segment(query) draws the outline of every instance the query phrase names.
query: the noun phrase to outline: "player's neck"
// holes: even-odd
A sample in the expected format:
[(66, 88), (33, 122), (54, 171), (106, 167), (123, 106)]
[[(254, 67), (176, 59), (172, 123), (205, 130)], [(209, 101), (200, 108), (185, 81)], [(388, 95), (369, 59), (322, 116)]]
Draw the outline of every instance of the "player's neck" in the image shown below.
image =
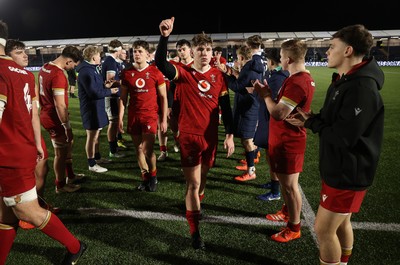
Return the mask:
[(147, 67), (149, 64), (146, 62), (139, 63), (135, 62), (135, 67), (137, 70), (141, 70)]
[(204, 65), (200, 63), (201, 64), (196, 64), (196, 63), (195, 61), (192, 65), (193, 68), (197, 71), (201, 73), (203, 73), (209, 70), (212, 67), (208, 64)]
[(290, 74), (291, 75), (298, 74), (296, 73), (303, 72), (308, 72), (305, 67), (304, 63), (300, 63), (301, 62), (297, 63), (293, 63), (290, 65), (289, 66), (288, 70)]
[(51, 61), (50, 60), (50, 64), (54, 65), (60, 68), (60, 69), (64, 69), (63, 67), (65, 64), (64, 59), (63, 59), (60, 57), (56, 58), (55, 60)]
[(113, 52), (115, 53), (110, 53), (110, 54), (113, 58), (117, 60), (118, 59), (118, 55), (117, 52)]
[(187, 65), (193, 61), (193, 58), (188, 58), (190, 59), (182, 59), (181, 62), (185, 65)]

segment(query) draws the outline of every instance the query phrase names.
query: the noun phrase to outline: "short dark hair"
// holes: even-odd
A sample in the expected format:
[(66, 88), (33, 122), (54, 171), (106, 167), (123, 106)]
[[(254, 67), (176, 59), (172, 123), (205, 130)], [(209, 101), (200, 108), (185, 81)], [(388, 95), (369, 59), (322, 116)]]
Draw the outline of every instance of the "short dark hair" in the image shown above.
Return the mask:
[(177, 50), (172, 50), (168, 51), (169, 58), (174, 58), (178, 56)]
[(362, 56), (368, 55), (373, 45), (373, 38), (371, 33), (366, 29), (364, 25), (360, 24), (353, 25), (347, 26), (338, 31), (332, 35), (332, 39), (337, 38), (349, 45), (353, 47), (354, 54), (358, 56), (364, 55)]
[(280, 62), (280, 52), (278, 48), (269, 48), (264, 50), (264, 54), (265, 58), (266, 58), (272, 61), (277, 64), (281, 63)]
[(215, 51), (220, 52), (224, 51), (223, 50), (223, 48), (219, 46), (217, 46), (213, 48), (214, 53)]
[(8, 39), (6, 43), (5, 50), (5, 52), (8, 56), (13, 50), (18, 49), (25, 49), (25, 44), (22, 42), (18, 40), (12, 39)]
[(118, 47), (121, 47), (121, 49), (123, 45), (122, 42), (117, 39), (115, 39), (111, 41), (110, 42), (108, 46), (108, 50), (111, 52), (112, 52), (116, 51), (114, 49)]
[(150, 52), (150, 50), (149, 43), (147, 41), (141, 40), (137, 40), (135, 41), (134, 41), (132, 46), (133, 48), (142, 47), (148, 52)]
[(185, 45), (187, 45), (190, 49), (191, 45), (191, 44), (188, 40), (184, 39), (180, 39), (182, 40), (178, 40), (176, 44), (176, 48), (181, 47)]
[(83, 58), (82, 51), (78, 49), (78, 48), (74, 46), (69, 45), (65, 47), (60, 55), (66, 58), (70, 58), (71, 59), (76, 63), (83, 61)]

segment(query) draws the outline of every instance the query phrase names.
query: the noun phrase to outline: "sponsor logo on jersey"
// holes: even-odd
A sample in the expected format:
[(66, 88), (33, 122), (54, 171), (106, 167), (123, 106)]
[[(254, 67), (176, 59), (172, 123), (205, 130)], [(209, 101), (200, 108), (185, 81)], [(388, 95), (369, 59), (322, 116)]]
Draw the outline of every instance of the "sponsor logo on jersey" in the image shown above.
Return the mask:
[(141, 88), (143, 88), (144, 87), (146, 83), (144, 79), (142, 78), (138, 78), (140, 79), (137, 79), (135, 83), (136, 87)]
[(18, 73), (27, 75), (28, 74), (26, 70), (18, 68), (12, 67), (13, 66), (8, 66), (8, 67), (10, 71)]
[(209, 82), (205, 80), (200, 80), (198, 83), (198, 89), (202, 92), (204, 93), (205, 92), (209, 91), (211, 87)]

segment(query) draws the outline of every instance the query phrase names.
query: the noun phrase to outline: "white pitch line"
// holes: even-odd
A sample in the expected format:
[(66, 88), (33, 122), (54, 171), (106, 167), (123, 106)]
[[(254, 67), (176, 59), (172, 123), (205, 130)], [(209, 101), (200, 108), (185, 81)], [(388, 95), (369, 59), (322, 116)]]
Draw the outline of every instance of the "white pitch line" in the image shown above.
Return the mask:
[[(186, 222), (186, 218), (182, 215), (158, 212), (112, 209), (84, 208), (79, 208), (78, 211), (82, 214), (92, 216), (128, 217), (140, 219), (149, 219), (169, 221), (177, 221)], [(206, 215), (201, 222), (216, 223), (226, 223), (248, 225), (259, 225), (278, 226), (282, 226), (283, 222), (276, 222), (270, 221), (262, 217), (252, 217), (230, 216), (224, 216)], [(352, 222), (353, 228), (358, 229), (371, 230), (400, 232), (400, 224), (388, 223), (387, 224), (381, 223), (356, 222)], [(310, 230), (314, 240), (316, 242), (316, 236), (313, 230), (313, 227), (315, 216), (307, 200), (303, 198), (303, 214), (305, 218), (302, 221), (304, 227), (308, 227)]]
[[(187, 222), (186, 218), (183, 216), (167, 213), (144, 211), (110, 209), (83, 208), (82, 208), (80, 208), (77, 210), (83, 214), (98, 216), (107, 216), (130, 217), (140, 219), (149, 219), (169, 221), (178, 221)], [(205, 215), (201, 222), (216, 223), (220, 223), (243, 224), (259, 225), (282, 226), (282, 222), (273, 222), (261, 217), (251, 217), (229, 216), (219, 216)]]
[(353, 229), (366, 230), (384, 231), (399, 232), (400, 230), (400, 224), (394, 223), (385, 223), (365, 222), (352, 222)]
[(306, 198), (304, 193), (299, 183), (299, 188), (302, 198), (302, 212), (305, 219), (301, 222), (302, 224), (302, 226), (308, 226), (312, 236), (312, 237), (316, 245), (319, 247), (316, 234), (314, 230), (315, 214), (313, 211), (311, 206)]

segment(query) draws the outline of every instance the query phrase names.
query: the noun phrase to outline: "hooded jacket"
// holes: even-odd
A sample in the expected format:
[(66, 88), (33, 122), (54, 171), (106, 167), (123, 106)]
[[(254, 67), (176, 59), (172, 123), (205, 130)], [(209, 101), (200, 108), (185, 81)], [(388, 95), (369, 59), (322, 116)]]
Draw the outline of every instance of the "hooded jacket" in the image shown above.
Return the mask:
[[(260, 104), (258, 114), (258, 123), (254, 138), (254, 142), (257, 147), (268, 149), (269, 126), (270, 114), (268, 110), (265, 102), (263, 98), (258, 97)], [(268, 85), (271, 89), (272, 93), (272, 97), (275, 101), (279, 91), (285, 79), (290, 76), (288, 70), (283, 70), (281, 66), (280, 66), (275, 69), (266, 72), (265, 75)]]
[(228, 88), (235, 92), (234, 98), (233, 115), (235, 136), (242, 137), (244, 130), (249, 130), (249, 134), (253, 134), (252, 139), (254, 136), (256, 127), (258, 120), (258, 111), (260, 103), (257, 97), (259, 96), (255, 93), (248, 93), (246, 87), (253, 87), (251, 81), (258, 79), (261, 83), (263, 80), (263, 76), (265, 69), (261, 56), (255, 53), (250, 61), (247, 62), (240, 71), (238, 78), (232, 75), (227, 77)]
[(108, 123), (108, 118), (105, 109), (105, 97), (111, 96), (111, 90), (104, 87), (104, 82), (100, 72), (97, 65), (90, 64), (85, 60), (78, 65), (76, 69), (78, 73), (78, 93), (80, 104), (80, 110), (83, 126), (87, 130), (96, 130), (105, 127)]
[(375, 59), (369, 59), (363, 65), (339, 77), (337, 73), (333, 73), (332, 82), (328, 89), (323, 107), (318, 114), (308, 119), (304, 126), (319, 134), (320, 143), (319, 154), (319, 167), (322, 180), (329, 186), (337, 189), (358, 190), (363, 190), (372, 185), (378, 164), (382, 146), (384, 123), (384, 105), (379, 91), (383, 88), (384, 78), (383, 72), (379, 67)]

